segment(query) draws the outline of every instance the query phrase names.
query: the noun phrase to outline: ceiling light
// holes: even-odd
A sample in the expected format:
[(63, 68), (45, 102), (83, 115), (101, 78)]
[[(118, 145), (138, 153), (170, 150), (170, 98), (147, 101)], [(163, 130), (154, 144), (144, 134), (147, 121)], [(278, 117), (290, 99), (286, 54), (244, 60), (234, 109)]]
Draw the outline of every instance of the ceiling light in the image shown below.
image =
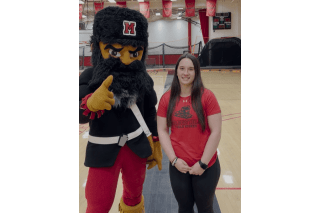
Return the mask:
[(160, 16), (161, 14), (160, 13), (156, 13), (156, 16)]
[(180, 9), (184, 9), (182, 8), (177, 8)]
[(173, 1), (178, 1), (176, 0), (170, 0)]

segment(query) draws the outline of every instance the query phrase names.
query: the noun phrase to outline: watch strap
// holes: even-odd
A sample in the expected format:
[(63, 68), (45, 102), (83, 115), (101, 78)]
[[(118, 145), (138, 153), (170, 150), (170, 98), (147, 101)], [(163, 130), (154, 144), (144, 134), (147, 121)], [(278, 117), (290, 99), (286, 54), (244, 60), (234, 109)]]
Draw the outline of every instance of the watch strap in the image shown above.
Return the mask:
[(177, 161), (178, 157), (176, 157), (172, 162), (172, 166), (175, 166), (175, 164)]
[(208, 168), (208, 165), (200, 161), (202, 160), (199, 160), (199, 161), (200, 167), (205, 170)]

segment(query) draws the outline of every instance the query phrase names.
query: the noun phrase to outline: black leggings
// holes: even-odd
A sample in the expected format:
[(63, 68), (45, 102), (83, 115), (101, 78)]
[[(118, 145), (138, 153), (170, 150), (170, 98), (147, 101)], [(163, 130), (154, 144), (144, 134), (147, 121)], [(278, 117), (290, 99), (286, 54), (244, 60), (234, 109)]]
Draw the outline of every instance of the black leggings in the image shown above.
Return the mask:
[(220, 164), (218, 158), (217, 158), (216, 162), (209, 168), (200, 176), (196, 175), (191, 175), (187, 172), (186, 174), (182, 173), (170, 164), (169, 169), (170, 178), (172, 189), (179, 206), (179, 213), (194, 213), (193, 208), (195, 202), (197, 206), (198, 213), (213, 213), (213, 201), (216, 187), (218, 183), (220, 175)]

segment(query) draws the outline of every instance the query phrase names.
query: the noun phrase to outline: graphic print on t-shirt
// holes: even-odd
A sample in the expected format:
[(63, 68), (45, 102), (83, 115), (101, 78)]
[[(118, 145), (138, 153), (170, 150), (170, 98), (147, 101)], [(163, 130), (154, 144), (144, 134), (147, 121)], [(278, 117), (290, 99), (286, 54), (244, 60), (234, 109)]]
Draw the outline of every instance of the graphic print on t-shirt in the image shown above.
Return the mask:
[(180, 118), (184, 118), (182, 119), (177, 119), (179, 120), (174, 119), (172, 122), (173, 127), (176, 128), (197, 128), (198, 126), (198, 119), (195, 118), (191, 119), (189, 119), (193, 117), (193, 116), (190, 112), (191, 106), (190, 105), (184, 106), (179, 110), (174, 113), (174, 116)]
[(187, 119), (192, 117), (192, 115), (190, 113), (190, 106), (183, 106), (179, 111), (175, 112), (174, 116)]

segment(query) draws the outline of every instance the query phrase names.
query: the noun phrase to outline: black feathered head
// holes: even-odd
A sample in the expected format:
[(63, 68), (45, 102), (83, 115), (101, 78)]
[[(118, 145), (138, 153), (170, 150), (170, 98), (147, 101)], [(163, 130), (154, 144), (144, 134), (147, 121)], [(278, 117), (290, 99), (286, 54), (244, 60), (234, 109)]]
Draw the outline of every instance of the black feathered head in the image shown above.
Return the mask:
[(92, 63), (95, 67), (102, 58), (102, 56), (99, 47), (99, 42), (107, 43), (112, 44), (117, 43), (123, 45), (130, 45), (134, 47), (143, 46), (144, 48), (144, 52), (141, 61), (144, 63), (145, 58), (148, 45), (148, 24), (147, 20), (140, 12), (126, 8), (116, 7), (110, 6), (101, 10), (95, 15), (93, 27), (93, 34), (90, 42), (92, 46)]

